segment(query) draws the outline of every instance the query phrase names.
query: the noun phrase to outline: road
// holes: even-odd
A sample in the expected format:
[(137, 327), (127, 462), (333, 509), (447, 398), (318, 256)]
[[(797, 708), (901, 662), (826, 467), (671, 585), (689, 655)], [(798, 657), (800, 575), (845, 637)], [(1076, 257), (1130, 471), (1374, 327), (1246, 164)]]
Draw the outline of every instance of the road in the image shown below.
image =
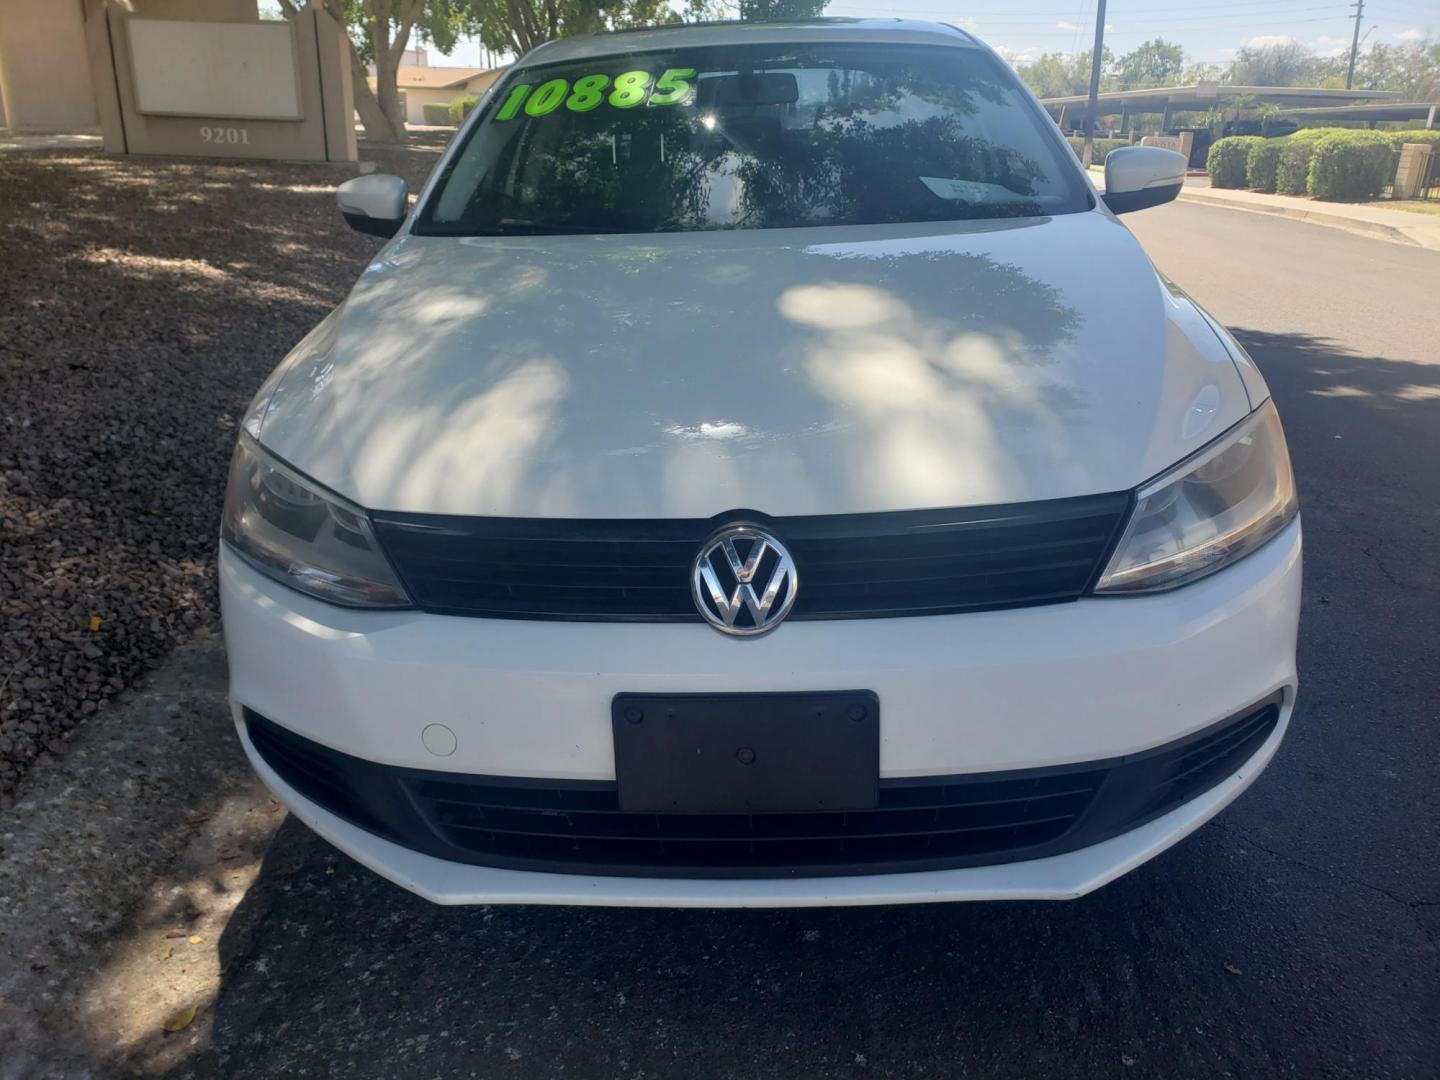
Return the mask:
[(1287, 428), (1302, 491), (1307, 550), (1299, 706), (1289, 739), (1266, 776), (1216, 822), (1141, 870), (1079, 902), (771, 912), (433, 908), (353, 864), (290, 820), (220, 946), (228, 963), (209, 1048), (180, 1071), (192, 1077), (760, 1077), (1043, 1076), (1423, 1077), (1440, 1075), (1440, 794), (1436, 771), (1440, 709), (1440, 327), (1440, 255), (1317, 226), (1180, 203), (1134, 217), (1133, 228), (1160, 267), (1239, 333), (1271, 383)]

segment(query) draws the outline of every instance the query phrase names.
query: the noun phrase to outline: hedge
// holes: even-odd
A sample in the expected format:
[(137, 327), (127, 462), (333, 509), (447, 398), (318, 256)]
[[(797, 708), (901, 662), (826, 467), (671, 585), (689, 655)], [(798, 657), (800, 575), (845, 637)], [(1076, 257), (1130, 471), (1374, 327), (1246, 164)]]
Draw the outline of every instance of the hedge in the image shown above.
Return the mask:
[(1300, 141), (1314, 141), (1332, 134), (1348, 132), (1356, 129), (1337, 127), (1317, 127), (1301, 129), (1285, 137), (1287, 142)]
[[(1112, 150), (1133, 145), (1128, 139), (1110, 138), (1094, 138), (1092, 145), (1092, 164), (1103, 164), (1105, 158)], [(1066, 139), (1078, 159), (1081, 155), (1083, 147), (1083, 137), (1067, 136)]]
[(451, 101), (448, 105), (450, 121), (457, 126), (466, 118), (479, 102), (479, 95), (463, 95)]
[(1407, 143), (1429, 143), (1440, 149), (1440, 130), (1411, 129), (1413, 130), (1391, 131), (1382, 133), (1392, 140), (1394, 146), (1398, 152), (1401, 146)]
[(1278, 194), (1289, 195), (1303, 195), (1307, 194), (1310, 163), (1315, 144), (1313, 140), (1302, 139), (1298, 140), (1292, 136), (1283, 140), (1277, 164), (1275, 190)]
[(1216, 140), (1209, 149), (1206, 161), (1206, 169), (1213, 187), (1220, 188), (1243, 188), (1246, 184), (1247, 159), (1251, 147), (1265, 141), (1261, 136), (1232, 136)]
[(1315, 141), (1308, 176), (1307, 193), (1314, 198), (1333, 200), (1360, 200), (1378, 197), (1392, 179), (1395, 159), (1393, 142), (1385, 132), (1356, 130), (1333, 133)]
[(1272, 194), (1276, 189), (1276, 176), (1280, 155), (1285, 142), (1279, 139), (1264, 139), (1262, 142), (1252, 145), (1248, 152), (1246, 160), (1246, 181), (1251, 189)]
[(432, 125), (447, 125), (451, 123), (450, 104), (442, 102), (427, 102), (422, 104), (423, 115), (426, 123)]

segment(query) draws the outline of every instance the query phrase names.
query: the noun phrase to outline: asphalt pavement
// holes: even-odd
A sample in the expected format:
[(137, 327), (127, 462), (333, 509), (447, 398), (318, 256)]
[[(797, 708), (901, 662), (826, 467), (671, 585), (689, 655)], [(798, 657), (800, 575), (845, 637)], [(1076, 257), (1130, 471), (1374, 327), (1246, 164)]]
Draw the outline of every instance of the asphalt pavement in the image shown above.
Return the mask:
[(1440, 594), (1440, 254), (1298, 222), (1179, 203), (1133, 217), (1133, 228), (1160, 267), (1239, 334), (1272, 384), (1301, 484), (1307, 563), (1301, 646), (1301, 698), (1288, 740), (1266, 775), (1216, 822), (1135, 873), (1080, 901), (830, 910), (736, 912), (433, 907), (360, 868), (291, 820), (282, 827), (219, 948), (226, 962), (209, 1046), (173, 1074), (196, 1077), (780, 1077), (1430, 1077), (1440, 1075)]

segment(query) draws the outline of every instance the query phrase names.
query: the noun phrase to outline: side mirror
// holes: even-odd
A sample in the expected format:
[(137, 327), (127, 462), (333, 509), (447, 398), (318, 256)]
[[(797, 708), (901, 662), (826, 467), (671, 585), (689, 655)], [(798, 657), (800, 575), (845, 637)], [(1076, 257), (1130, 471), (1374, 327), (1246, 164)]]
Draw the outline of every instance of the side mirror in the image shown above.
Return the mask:
[(1177, 152), (1157, 147), (1133, 146), (1112, 150), (1105, 159), (1105, 185), (1104, 202), (1113, 213), (1121, 214), (1160, 205), (1176, 198), (1182, 189), (1188, 166), (1187, 157)]
[(354, 178), (341, 184), (337, 191), (337, 202), (344, 217), (350, 227), (360, 232), (388, 238), (394, 236), (408, 213), (408, 187), (406, 181), (397, 175), (373, 174)]

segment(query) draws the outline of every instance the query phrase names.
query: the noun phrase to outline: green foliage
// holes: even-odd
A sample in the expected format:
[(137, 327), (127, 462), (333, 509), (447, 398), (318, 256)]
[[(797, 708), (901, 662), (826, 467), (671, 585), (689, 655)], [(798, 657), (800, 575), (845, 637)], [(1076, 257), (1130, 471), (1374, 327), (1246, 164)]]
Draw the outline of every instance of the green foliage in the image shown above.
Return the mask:
[[(1108, 138), (1094, 138), (1092, 145), (1092, 164), (1103, 164), (1105, 157), (1113, 150), (1132, 145), (1128, 139)], [(1083, 148), (1083, 137), (1067, 136), (1067, 141), (1079, 159)]]
[[(719, 17), (724, 15), (718, 0), (682, 0), (673, 6), (666, 0), (495, 0), (453, 0), (465, 10), (466, 31), (477, 35), (486, 47), (496, 51), (523, 54), (552, 38)], [(824, 0), (773, 0), (766, 6), (771, 18), (786, 17), (792, 11), (799, 15), (817, 14), (824, 6)]]
[[(1088, 93), (1091, 71), (1091, 51), (1076, 54), (1044, 53), (1028, 64), (1020, 64), (1016, 69), (1017, 73), (1037, 97), (1069, 96)], [(1100, 89), (1103, 92), (1114, 88), (1114, 80), (1106, 73), (1114, 64), (1113, 53), (1106, 47), (1102, 52), (1102, 75)]]
[(1318, 56), (1307, 46), (1295, 40), (1288, 40), (1260, 46), (1245, 46), (1238, 51), (1225, 79), (1233, 85), (1256, 86), (1317, 86), (1337, 74), (1343, 77), (1345, 60)]
[(1338, 132), (1342, 133), (1353, 129), (1338, 127), (1318, 127), (1314, 128), (1305, 128), (1295, 132), (1285, 138), (1287, 142), (1303, 141), (1312, 143), (1331, 134)]
[(1246, 158), (1246, 182), (1251, 189), (1272, 194), (1276, 189), (1276, 174), (1283, 145), (1283, 140), (1275, 139), (1262, 139), (1262, 141), (1251, 145)]
[(1278, 195), (1303, 195), (1307, 194), (1310, 163), (1316, 140), (1297, 138), (1298, 133), (1283, 140), (1276, 170), (1275, 190)]
[(447, 106), (449, 122), (458, 127), (480, 101), (479, 95), (467, 94), (453, 99)]
[(1355, 85), (1360, 88), (1395, 91), (1401, 94), (1401, 102), (1431, 102), (1440, 100), (1440, 42), (1428, 35), (1395, 46), (1376, 42), (1358, 57)]
[(1347, 131), (1333, 133), (1315, 141), (1313, 154), (1310, 162), (1307, 191), (1312, 197), (1331, 200), (1363, 200), (1377, 197), (1392, 178), (1395, 159), (1392, 140), (1384, 133), (1373, 131)]
[(740, 0), (739, 11), (741, 19), (755, 21), (797, 19), (810, 18), (818, 15), (824, 10), (827, 0)]
[(1386, 136), (1390, 138), (1397, 152), (1406, 143), (1427, 143), (1440, 149), (1440, 130), (1413, 129), (1409, 130), (1383, 132)]
[(1179, 85), (1179, 78), (1185, 67), (1183, 49), (1179, 45), (1167, 42), (1161, 37), (1143, 43), (1130, 52), (1121, 56), (1115, 65), (1114, 72), (1119, 89), (1133, 89)]
[(1233, 136), (1220, 139), (1211, 144), (1206, 161), (1206, 169), (1214, 188), (1244, 188), (1247, 182), (1247, 161), (1251, 147), (1266, 140), (1256, 136)]
[(451, 123), (450, 104), (442, 102), (427, 102), (422, 104), (423, 115), (426, 123), (432, 125), (447, 125)]

